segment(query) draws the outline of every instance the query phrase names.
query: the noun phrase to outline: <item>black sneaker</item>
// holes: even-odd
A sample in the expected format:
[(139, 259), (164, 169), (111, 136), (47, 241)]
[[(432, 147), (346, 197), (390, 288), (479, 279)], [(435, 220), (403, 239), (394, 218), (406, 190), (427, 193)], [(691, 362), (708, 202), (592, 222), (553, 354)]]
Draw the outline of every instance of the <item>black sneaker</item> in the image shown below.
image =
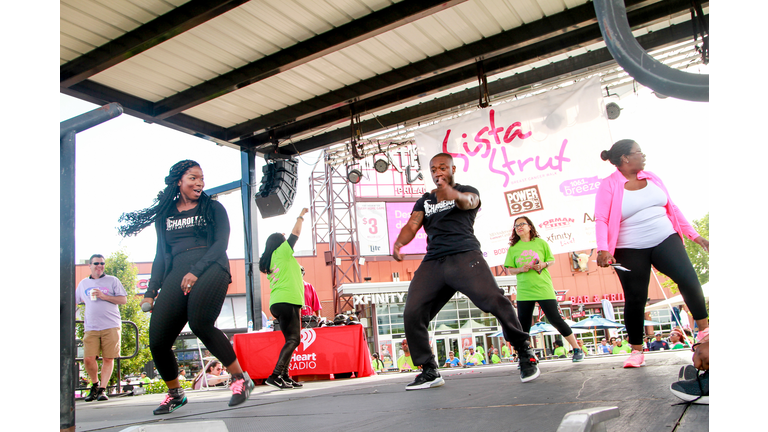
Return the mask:
[(93, 401), (94, 399), (95, 401), (99, 394), (99, 388), (98, 383), (94, 383), (91, 387), (89, 393), (84, 399), (87, 402)]
[(677, 381), (671, 384), (670, 389), (674, 395), (688, 403), (709, 405), (708, 370), (693, 379)]
[(252, 389), (255, 387), (252, 380), (241, 374), (238, 376), (233, 376), (233, 381), (230, 385), (233, 394), (228, 404), (230, 407), (238, 405), (246, 401), (250, 395)]
[(291, 385), (294, 388), (302, 388), (303, 386), (304, 385), (294, 380), (287, 375), (282, 375), (281, 377), (284, 382)]
[(106, 393), (106, 389), (104, 388), (99, 387), (98, 391), (99, 391), (97, 398), (98, 401), (104, 401), (109, 400), (109, 399)]
[(525, 352), (521, 352), (519, 364), (520, 368), (520, 377), (522, 382), (526, 382), (531, 381), (537, 378), (540, 374), (538, 366), (538, 360), (534, 354), (530, 351)]
[(441, 386), (445, 383), (443, 379), (436, 369), (427, 367), (425, 367), (422, 373), (418, 374), (413, 382), (406, 386), (406, 390), (413, 390), (424, 389)]
[(284, 382), (282, 378), (278, 376), (279, 377), (274, 377), (270, 376), (265, 380), (265, 384), (278, 389), (292, 389), (293, 387), (291, 384)]
[(156, 408), (153, 412), (154, 415), (168, 414), (174, 411), (187, 403), (187, 399), (182, 388), (172, 389), (168, 392), (158, 408)]

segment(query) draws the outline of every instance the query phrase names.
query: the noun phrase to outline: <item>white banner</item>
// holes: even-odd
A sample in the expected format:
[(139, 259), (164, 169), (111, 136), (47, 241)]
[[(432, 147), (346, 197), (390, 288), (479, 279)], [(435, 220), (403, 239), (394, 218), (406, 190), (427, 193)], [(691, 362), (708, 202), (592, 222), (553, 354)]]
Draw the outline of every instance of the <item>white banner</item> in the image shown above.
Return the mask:
[(418, 130), (415, 137), (428, 191), (435, 187), (429, 172), (429, 160), (439, 152), (452, 153), (456, 169), (454, 182), (472, 186), (480, 190), (481, 206), (474, 228), (489, 266), (503, 265), (514, 219), (523, 213), (533, 221), (540, 236), (548, 242), (554, 254), (592, 248), (596, 246), (594, 226), (594, 197), (601, 178), (607, 176), (616, 168), (600, 159), (600, 152), (612, 145), (599, 80), (594, 78), (562, 89), (547, 92), (541, 95), (480, 110), (468, 115)]
[(360, 202), (356, 204), (358, 227), (358, 239), (360, 246), (360, 256), (390, 255), (389, 245), (388, 228), (385, 202)]

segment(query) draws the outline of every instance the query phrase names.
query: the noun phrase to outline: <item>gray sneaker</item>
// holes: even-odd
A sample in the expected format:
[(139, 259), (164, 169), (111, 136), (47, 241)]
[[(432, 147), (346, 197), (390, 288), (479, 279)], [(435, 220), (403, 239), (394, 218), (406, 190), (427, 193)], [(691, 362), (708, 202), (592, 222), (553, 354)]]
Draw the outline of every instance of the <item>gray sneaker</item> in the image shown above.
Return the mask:
[(677, 381), (671, 384), (670, 389), (675, 396), (689, 403), (698, 404), (702, 404), (709, 405), (708, 371), (705, 371), (704, 373), (700, 374), (695, 379)]
[(698, 375), (698, 370), (692, 365), (687, 365), (680, 368), (678, 379), (678, 381), (695, 379)]
[(574, 348), (573, 351), (573, 356), (572, 361), (575, 362), (579, 362), (584, 360), (584, 354), (582, 350), (578, 348)]

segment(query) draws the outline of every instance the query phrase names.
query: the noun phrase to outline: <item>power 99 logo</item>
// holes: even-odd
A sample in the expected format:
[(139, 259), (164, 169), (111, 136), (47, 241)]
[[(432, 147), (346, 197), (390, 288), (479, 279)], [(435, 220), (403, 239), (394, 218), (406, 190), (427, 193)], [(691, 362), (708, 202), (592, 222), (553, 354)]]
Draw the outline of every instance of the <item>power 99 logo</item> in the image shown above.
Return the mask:
[(543, 206), (540, 194), (537, 186), (531, 186), (531, 187), (504, 192), (510, 216), (515, 216), (519, 214), (540, 210), (543, 210)]

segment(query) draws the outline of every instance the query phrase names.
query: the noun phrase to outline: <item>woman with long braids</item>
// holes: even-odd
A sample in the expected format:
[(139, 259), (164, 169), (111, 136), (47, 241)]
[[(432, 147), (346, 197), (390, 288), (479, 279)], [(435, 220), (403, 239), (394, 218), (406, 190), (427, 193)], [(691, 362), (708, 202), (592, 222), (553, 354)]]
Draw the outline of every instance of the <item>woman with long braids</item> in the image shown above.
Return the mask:
[(281, 350), (275, 367), (272, 374), (265, 380), (265, 384), (281, 389), (301, 388), (301, 384), (291, 379), (288, 374), (292, 353), (298, 346), (300, 342), (301, 320), (301, 309), (304, 305), (304, 287), (301, 267), (293, 255), (293, 249), (300, 234), (304, 216), (309, 209), (303, 208), (297, 220), (287, 241), (282, 233), (274, 233), (268, 237), (264, 251), (259, 260), (259, 270), (267, 275), (270, 285), (270, 312), (278, 321), (286, 343)]
[(150, 282), (142, 303), (152, 308), (149, 331), (150, 348), (156, 368), (169, 388), (168, 394), (153, 414), (167, 414), (186, 404), (187, 399), (178, 379), (178, 366), (172, 345), (186, 324), (212, 354), (225, 364), (232, 375), (232, 395), (228, 406), (239, 405), (247, 400), (254, 385), (250, 379), (246, 379), (227, 336), (213, 325), (220, 313), (231, 279), (229, 260), (226, 254), (230, 231), (228, 216), (223, 206), (203, 192), (204, 180), (202, 169), (197, 162), (185, 160), (174, 164), (165, 180), (166, 188), (159, 193), (153, 205), (143, 210), (123, 214), (120, 218), (119, 232), (123, 237), (135, 235), (154, 222), (157, 235), (157, 246)]
[(531, 327), (534, 308), (537, 302), (549, 321), (571, 345), (573, 349), (573, 362), (578, 362), (584, 360), (584, 355), (572, 330), (564, 320), (560, 314), (551, 276), (548, 268), (555, 260), (548, 243), (540, 238), (532, 221), (526, 216), (520, 216), (514, 220), (512, 233), (510, 237), (510, 246), (507, 252), (504, 265), (517, 279), (517, 295), (518, 315), (523, 331), (528, 333)]

